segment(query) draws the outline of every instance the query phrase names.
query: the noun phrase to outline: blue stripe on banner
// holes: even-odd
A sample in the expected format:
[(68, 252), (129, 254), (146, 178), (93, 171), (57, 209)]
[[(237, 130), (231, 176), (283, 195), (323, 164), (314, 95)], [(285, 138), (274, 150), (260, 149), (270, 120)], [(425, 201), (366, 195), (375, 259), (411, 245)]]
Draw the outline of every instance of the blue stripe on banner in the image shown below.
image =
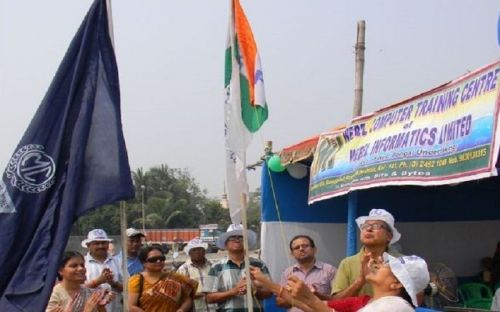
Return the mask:
[[(358, 191), (358, 215), (367, 215), (371, 208), (383, 208), (391, 212), (398, 222), (423, 222), (500, 220), (500, 177), (494, 177), (453, 185), (431, 187), (409, 186), (399, 186), (381, 187)], [(320, 201), (311, 205), (307, 204), (309, 181), (309, 176), (299, 180), (290, 176), (286, 170), (280, 173), (268, 171), (264, 164), (262, 174), (262, 202), (263, 206), (262, 221), (278, 221), (328, 223), (347, 223), (347, 195), (341, 196), (326, 200)], [(280, 216), (278, 215), (273, 194), (273, 188)]]

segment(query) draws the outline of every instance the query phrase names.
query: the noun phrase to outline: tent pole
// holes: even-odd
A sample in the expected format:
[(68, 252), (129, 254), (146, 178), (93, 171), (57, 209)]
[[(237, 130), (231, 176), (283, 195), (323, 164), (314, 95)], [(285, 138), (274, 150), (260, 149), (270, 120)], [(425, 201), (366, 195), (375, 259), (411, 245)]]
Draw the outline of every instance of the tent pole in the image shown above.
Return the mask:
[[(354, 95), (353, 116), (354, 118), (361, 115), (362, 111), (363, 87), (364, 60), (365, 42), (365, 21), (362, 20), (357, 22), (357, 41), (355, 47), (355, 84)], [(358, 214), (358, 195), (357, 191), (351, 191), (348, 195), (348, 210), (346, 255), (349, 256), (356, 254), (357, 250), (357, 227), (355, 221)]]
[(357, 191), (353, 191), (348, 194), (348, 209), (347, 232), (347, 238), (346, 251), (346, 255), (349, 256), (353, 255), (357, 253), (357, 226), (355, 220), (357, 216), (358, 199), (358, 195)]

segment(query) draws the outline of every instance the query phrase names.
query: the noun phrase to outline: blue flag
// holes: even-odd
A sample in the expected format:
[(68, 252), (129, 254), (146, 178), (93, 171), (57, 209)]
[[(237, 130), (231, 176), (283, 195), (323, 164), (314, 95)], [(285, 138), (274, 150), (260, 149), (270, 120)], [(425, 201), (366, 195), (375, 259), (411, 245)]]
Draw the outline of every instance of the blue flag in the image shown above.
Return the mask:
[(81, 215), (98, 206), (134, 197), (134, 192), (120, 117), (120, 97), (117, 65), (109, 32), (106, 5), (104, 0), (95, 0), (74, 38), (39, 108), (10, 160), (0, 183), (0, 311), (44, 311), (55, 281), (59, 259), (65, 248), (73, 222)]

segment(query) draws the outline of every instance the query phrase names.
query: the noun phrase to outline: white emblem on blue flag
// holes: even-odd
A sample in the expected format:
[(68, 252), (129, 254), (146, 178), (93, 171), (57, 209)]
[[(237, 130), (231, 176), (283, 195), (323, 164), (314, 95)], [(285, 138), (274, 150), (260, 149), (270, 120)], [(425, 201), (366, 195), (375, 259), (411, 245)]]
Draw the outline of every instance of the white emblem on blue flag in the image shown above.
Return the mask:
[(55, 164), (52, 158), (44, 152), (44, 146), (35, 144), (30, 144), (22, 147), (14, 154), (10, 161), (6, 171), (7, 178), (9, 178), (11, 185), (26, 193), (39, 193), (47, 190), (54, 184), (55, 178)]
[(4, 184), (3, 180), (0, 180), (0, 213), (12, 213), (16, 212), (15, 208), (9, 194), (5, 184)]

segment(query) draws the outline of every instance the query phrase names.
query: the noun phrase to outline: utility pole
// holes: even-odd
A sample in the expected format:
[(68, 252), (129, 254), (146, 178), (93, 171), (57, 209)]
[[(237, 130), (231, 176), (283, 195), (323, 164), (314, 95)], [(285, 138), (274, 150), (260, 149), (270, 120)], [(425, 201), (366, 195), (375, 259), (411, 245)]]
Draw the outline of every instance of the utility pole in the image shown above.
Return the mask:
[(357, 22), (357, 39), (355, 47), (355, 83), (354, 96), (353, 117), (361, 116), (362, 112), (363, 88), (364, 61), (365, 59), (364, 51), (365, 53), (365, 22), (366, 21), (362, 20)]
[[(357, 22), (357, 38), (355, 48), (355, 82), (354, 95), (353, 118), (360, 116), (362, 113), (363, 87), (363, 83), (365, 42), (365, 21), (363, 20)], [(346, 253), (348, 257), (357, 253), (357, 226), (355, 220), (358, 215), (358, 191), (351, 191), (348, 195), (348, 207), (347, 230), (347, 244)]]

